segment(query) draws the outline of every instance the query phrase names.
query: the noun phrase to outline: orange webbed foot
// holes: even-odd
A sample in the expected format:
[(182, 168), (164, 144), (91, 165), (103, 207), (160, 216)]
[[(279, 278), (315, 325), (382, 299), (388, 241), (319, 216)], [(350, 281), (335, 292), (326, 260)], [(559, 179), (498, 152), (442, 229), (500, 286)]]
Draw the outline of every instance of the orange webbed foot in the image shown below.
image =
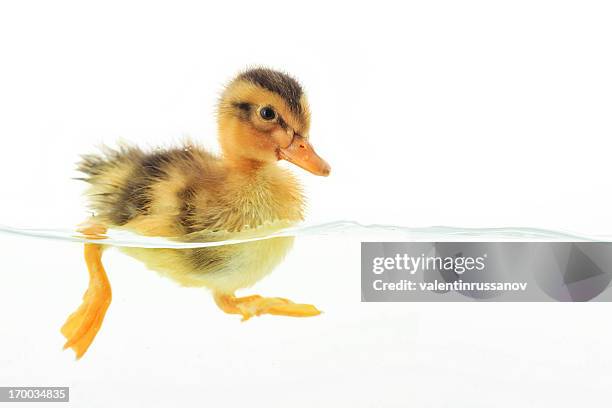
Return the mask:
[(61, 329), (62, 334), (66, 337), (67, 341), (64, 345), (64, 349), (71, 348), (74, 350), (77, 359), (80, 359), (85, 353), (93, 341), (102, 324), (106, 312), (111, 302), (112, 296), (109, 282), (94, 281), (90, 286), (83, 297), (83, 301), (79, 308), (69, 316), (67, 320)]
[[(89, 275), (89, 286), (83, 297), (83, 301), (79, 308), (70, 315), (60, 330), (67, 340), (63, 349), (72, 348), (76, 354), (77, 360), (83, 356), (91, 344), (100, 328), (112, 298), (111, 286), (101, 261), (103, 246), (95, 244), (85, 244), (84, 253)], [(86, 228), (78, 230), (91, 239), (101, 238), (106, 229), (102, 227), (91, 224)]]
[(314, 305), (308, 304), (298, 304), (284, 298), (274, 297), (264, 297), (256, 295), (238, 298), (233, 295), (221, 294), (215, 294), (214, 298), (218, 306), (225, 312), (231, 314), (241, 314), (243, 322), (254, 316), (258, 316), (265, 314), (295, 317), (313, 317), (322, 313)]

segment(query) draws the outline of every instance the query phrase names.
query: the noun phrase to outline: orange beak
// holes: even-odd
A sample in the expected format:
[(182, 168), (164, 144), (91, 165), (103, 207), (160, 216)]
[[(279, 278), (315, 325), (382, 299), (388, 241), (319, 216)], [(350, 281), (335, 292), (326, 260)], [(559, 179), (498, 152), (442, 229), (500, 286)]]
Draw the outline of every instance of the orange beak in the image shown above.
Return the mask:
[(331, 169), (328, 163), (316, 154), (311, 144), (306, 139), (299, 135), (295, 135), (291, 143), (285, 148), (279, 148), (279, 158), (286, 160), (316, 175), (323, 176), (329, 176)]

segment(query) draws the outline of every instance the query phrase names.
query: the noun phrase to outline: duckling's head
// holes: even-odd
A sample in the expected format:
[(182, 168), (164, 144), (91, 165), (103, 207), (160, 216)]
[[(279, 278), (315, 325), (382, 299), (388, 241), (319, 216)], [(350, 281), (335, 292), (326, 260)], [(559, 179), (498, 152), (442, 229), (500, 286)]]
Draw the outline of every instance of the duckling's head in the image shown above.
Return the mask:
[(330, 174), (330, 166), (316, 154), (309, 140), (310, 113), (308, 103), (301, 87), (297, 81), (284, 73), (264, 68), (254, 68), (241, 73), (226, 87), (220, 99), (218, 116), (219, 138), (224, 157), (234, 164), (249, 169), (255, 168), (284, 159), (317, 175), (326, 176)]

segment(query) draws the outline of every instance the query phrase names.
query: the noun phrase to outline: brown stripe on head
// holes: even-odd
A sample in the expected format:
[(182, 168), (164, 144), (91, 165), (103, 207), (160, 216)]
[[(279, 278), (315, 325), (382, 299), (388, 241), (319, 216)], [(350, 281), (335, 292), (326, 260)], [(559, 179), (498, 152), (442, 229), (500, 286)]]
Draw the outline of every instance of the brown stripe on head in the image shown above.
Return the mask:
[(220, 135), (227, 131), (233, 126), (227, 120), (231, 122), (233, 118), (238, 118), (245, 122), (257, 125), (258, 119), (253, 116), (259, 116), (259, 110), (265, 107), (271, 107), (276, 111), (279, 124), (286, 125), (296, 132), (304, 135), (308, 134), (310, 122), (310, 110), (306, 95), (298, 81), (285, 73), (266, 68), (252, 68), (241, 73), (228, 84), (220, 97), (218, 110), (219, 114)]
[(300, 102), (303, 92), (301, 85), (294, 79), (285, 73), (265, 68), (255, 68), (246, 71), (239, 75), (237, 79), (247, 81), (278, 95), (284, 100), (291, 111), (297, 115), (302, 114), (303, 108)]

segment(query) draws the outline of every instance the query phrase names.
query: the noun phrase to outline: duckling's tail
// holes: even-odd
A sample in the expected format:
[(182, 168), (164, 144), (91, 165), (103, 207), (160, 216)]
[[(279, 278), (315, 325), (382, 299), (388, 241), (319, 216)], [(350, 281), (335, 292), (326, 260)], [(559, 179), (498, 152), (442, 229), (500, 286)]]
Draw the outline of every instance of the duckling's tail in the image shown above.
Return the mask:
[(95, 177), (102, 176), (106, 173), (113, 170), (126, 165), (137, 160), (143, 156), (143, 152), (139, 148), (123, 145), (116, 149), (105, 146), (101, 146), (101, 153), (97, 154), (86, 154), (81, 156), (81, 160), (77, 164), (77, 171), (85, 174), (89, 177), (79, 179), (86, 181), (92, 182)]
[(77, 179), (88, 182), (90, 186), (86, 194), (89, 200), (89, 207), (94, 213), (97, 221), (108, 226), (124, 224), (129, 217), (129, 215), (117, 210), (124, 207), (118, 205), (123, 202), (126, 189), (134, 172), (135, 165), (141, 162), (144, 153), (136, 147), (122, 146), (116, 150), (104, 146), (100, 154), (91, 154), (83, 155), (77, 166), (77, 170), (86, 176)]

